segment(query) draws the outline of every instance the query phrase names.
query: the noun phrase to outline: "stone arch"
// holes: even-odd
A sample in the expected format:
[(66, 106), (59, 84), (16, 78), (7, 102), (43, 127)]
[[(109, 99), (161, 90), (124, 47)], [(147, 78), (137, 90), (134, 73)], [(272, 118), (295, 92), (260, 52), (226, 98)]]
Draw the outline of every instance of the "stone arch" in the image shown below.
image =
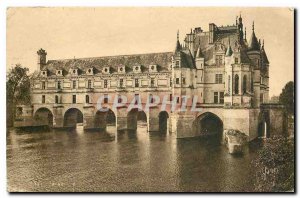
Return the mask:
[(134, 130), (138, 129), (137, 128), (137, 123), (138, 121), (142, 121), (147, 122), (147, 116), (145, 112), (144, 111), (137, 108), (134, 108), (130, 110), (127, 114), (127, 129)]
[(215, 114), (210, 112), (206, 112), (201, 114), (194, 120), (193, 125), (194, 130), (195, 128), (195, 134), (198, 136), (215, 136), (222, 137), (223, 131), (223, 122), (221, 118)]
[(64, 127), (76, 127), (77, 123), (83, 123), (83, 115), (82, 111), (81, 111), (77, 108), (69, 108), (69, 109), (65, 111), (64, 116)]
[(52, 127), (53, 125), (53, 118), (54, 118), (53, 114), (51, 110), (45, 107), (40, 107), (42, 108), (37, 109), (34, 114), (34, 119), (35, 125), (43, 126), (47, 126)]
[(261, 112), (259, 116), (259, 120), (257, 128), (257, 136), (259, 137), (266, 138), (270, 137), (270, 129), (269, 131), (270, 127), (269, 116), (269, 112)]
[(96, 111), (94, 119), (94, 126), (95, 128), (106, 129), (107, 125), (112, 125), (116, 126), (116, 116), (115, 112), (108, 108), (107, 109), (103, 109)]
[(164, 132), (166, 132), (168, 128), (169, 122), (169, 115), (167, 111), (161, 111), (158, 116), (159, 118), (159, 131)]

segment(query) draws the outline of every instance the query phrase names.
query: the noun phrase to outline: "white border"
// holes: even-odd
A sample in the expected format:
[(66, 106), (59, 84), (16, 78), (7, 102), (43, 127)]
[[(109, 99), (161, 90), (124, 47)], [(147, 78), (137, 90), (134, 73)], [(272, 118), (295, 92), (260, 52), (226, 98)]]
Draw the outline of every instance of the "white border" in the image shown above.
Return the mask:
[[(0, 3), (0, 33), (2, 40), (0, 47), (0, 61), (1, 65), (0, 78), (1, 78), (0, 82), (1, 90), (5, 90), (6, 85), (6, 11), (7, 7), (31, 7), (44, 6), (48, 7), (63, 6), (83, 6), (87, 7), (102, 6), (186, 6), (213, 6), (242, 7), (290, 7), (299, 8), (300, 1), (295, 0), (273, 1), (250, 0), (246, 1), (234, 0), (227, 1), (221, 0), (209, 0), (200, 2), (196, 0), (148, 0), (149, 1), (142, 0), (138, 1), (130, 0), (108, 0), (104, 1), (80, 0), (65, 1), (59, 0), (2, 0)], [(3, 91), (0, 97), (0, 109), (2, 109), (1, 114), (1, 126), (0, 146), (1, 150), (0, 155), (2, 169), (0, 173), (0, 193), (1, 197), (7, 197), (11, 195), (6, 192), (6, 118), (5, 111), (6, 113), (6, 96), (5, 91)], [(65, 194), (54, 195), (49, 193), (47, 196), (63, 197)], [(106, 195), (102, 194), (101, 197), (108, 197), (113, 195)], [(256, 197), (264, 197), (265, 195), (256, 195)], [(297, 93), (299, 93), (299, 87), (297, 84)], [(296, 56), (299, 57), (299, 51), (298, 49)], [(299, 27), (299, 20), (295, 26)], [(297, 75), (299, 76), (300, 73), (298, 68)], [(86, 195), (79, 194), (80, 198), (81, 197)], [(297, 116), (297, 122), (300, 120)], [(199, 196), (208, 196), (202, 194)], [(299, 173), (299, 165), (297, 169)], [(161, 197), (163, 195), (155, 195)], [(278, 28), (280, 32), (280, 27), (278, 27)], [(67, 195), (72, 197), (73, 195)], [(167, 196), (173, 196), (172, 194)], [(299, 137), (297, 139), (298, 142)]]

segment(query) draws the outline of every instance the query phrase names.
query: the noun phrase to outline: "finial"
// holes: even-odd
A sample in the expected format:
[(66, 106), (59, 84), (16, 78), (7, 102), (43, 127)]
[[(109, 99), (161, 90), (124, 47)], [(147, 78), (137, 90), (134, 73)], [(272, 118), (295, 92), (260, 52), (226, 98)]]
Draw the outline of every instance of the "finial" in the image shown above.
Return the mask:
[(179, 41), (179, 29), (177, 32), (177, 41)]
[(192, 27), (191, 29), (191, 35), (192, 33)]
[(254, 33), (254, 22), (253, 20), (252, 29)]
[(264, 38), (263, 41), (262, 46), (264, 46)]
[(245, 28), (245, 41), (246, 39), (246, 26)]
[(236, 16), (236, 25), (239, 23), (237, 22), (238, 20), (238, 16)]
[(240, 19), (241, 17), (241, 10), (240, 12)]

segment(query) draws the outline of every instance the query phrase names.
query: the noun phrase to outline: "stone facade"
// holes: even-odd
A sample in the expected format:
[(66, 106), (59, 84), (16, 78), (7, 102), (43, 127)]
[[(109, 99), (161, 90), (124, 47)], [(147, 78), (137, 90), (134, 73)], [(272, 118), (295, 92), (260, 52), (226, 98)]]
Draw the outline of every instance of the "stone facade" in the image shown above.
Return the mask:
[[(269, 130), (281, 133), (284, 125), (284, 118), (277, 122), (275, 127), (270, 126), (270, 116), (283, 117), (282, 109), (278, 107), (267, 105), (269, 97), (269, 62), (264, 47), (264, 43), (257, 39), (253, 23), (251, 39), (249, 45), (246, 36), (246, 31), (243, 27), (242, 16), (236, 18), (235, 25), (227, 26), (218, 26), (213, 23), (209, 24), (209, 31), (204, 31), (199, 27), (192, 29), (185, 37), (182, 45), (179, 41), (179, 33), (177, 40), (175, 50), (172, 52), (117, 56), (56, 60), (46, 60), (46, 50), (40, 49), (37, 53), (38, 57), (37, 70), (32, 77), (32, 122), (22, 122), (22, 112), (16, 122), (17, 126), (38, 125), (43, 122), (33, 121), (40, 117), (45, 117), (54, 128), (69, 127), (69, 123), (83, 122), (84, 129), (105, 128), (107, 113), (99, 113), (99, 98), (109, 98), (100, 102), (102, 107), (109, 107), (116, 117), (116, 125), (118, 130), (136, 128), (137, 113), (127, 111), (127, 107), (132, 99), (139, 99), (144, 106), (152, 95), (160, 96), (160, 103), (155, 107), (150, 108), (146, 113), (148, 126), (148, 131), (159, 131), (163, 112), (169, 120), (169, 131), (176, 133), (178, 138), (201, 136), (205, 127), (201, 126), (201, 119), (207, 119), (206, 115), (215, 120), (224, 129), (235, 129), (241, 131), (247, 135), (250, 141), (259, 135), (259, 131), (267, 127), (259, 128), (260, 123), (265, 122)], [(161, 111), (164, 95), (169, 103), (175, 102), (178, 110), (183, 102), (187, 102), (187, 111), (171, 110), (171, 104), (167, 104), (165, 111)], [(114, 109), (110, 108), (116, 98), (121, 95), (125, 95), (128, 100), (123, 106)], [(190, 111), (194, 103), (201, 111), (196, 112)], [(261, 114), (268, 114), (268, 121)], [(186, 101), (183, 96), (190, 96)], [(190, 98), (197, 96), (196, 100)]]

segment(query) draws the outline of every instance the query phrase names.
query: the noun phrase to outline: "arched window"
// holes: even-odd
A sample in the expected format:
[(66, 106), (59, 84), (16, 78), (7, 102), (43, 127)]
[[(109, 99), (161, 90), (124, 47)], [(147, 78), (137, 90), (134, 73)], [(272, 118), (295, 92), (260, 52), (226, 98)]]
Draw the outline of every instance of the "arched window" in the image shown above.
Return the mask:
[(86, 95), (86, 103), (89, 103), (89, 95)]
[(245, 94), (247, 90), (247, 77), (248, 76), (244, 75), (243, 80), (243, 94)]
[(235, 94), (238, 94), (239, 92), (239, 77), (236, 73), (235, 78)]

